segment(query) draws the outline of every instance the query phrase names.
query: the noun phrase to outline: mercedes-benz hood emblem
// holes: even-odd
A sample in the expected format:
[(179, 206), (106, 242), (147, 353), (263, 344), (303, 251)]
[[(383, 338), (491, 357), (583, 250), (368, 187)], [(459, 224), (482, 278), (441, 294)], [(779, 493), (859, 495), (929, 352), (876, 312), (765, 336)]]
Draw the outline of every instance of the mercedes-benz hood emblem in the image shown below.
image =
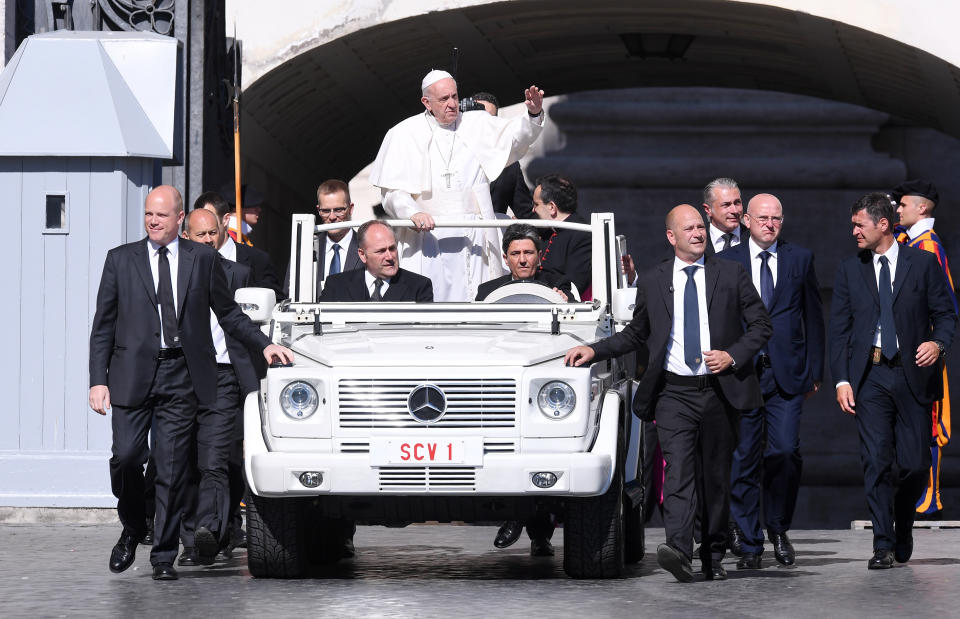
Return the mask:
[(413, 418), (422, 423), (432, 423), (438, 421), (446, 411), (447, 405), (446, 396), (440, 388), (431, 384), (423, 384), (412, 389), (407, 399), (408, 411)]

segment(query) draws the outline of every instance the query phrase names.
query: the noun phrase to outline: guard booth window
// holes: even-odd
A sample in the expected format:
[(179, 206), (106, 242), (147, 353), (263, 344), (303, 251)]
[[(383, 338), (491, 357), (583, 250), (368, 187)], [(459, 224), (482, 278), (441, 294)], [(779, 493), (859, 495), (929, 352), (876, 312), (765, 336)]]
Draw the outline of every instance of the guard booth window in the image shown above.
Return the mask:
[(67, 221), (67, 195), (63, 193), (46, 194), (45, 215), (45, 226), (44, 233), (51, 234), (65, 234), (68, 232)]

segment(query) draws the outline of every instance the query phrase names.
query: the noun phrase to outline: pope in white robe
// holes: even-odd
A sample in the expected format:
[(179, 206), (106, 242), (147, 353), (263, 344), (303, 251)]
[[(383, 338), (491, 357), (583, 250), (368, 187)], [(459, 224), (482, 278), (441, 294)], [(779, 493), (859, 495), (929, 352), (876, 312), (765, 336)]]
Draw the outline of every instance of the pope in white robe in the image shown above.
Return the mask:
[(505, 167), (520, 159), (542, 131), (544, 119), (542, 106), (543, 92), (533, 85), (525, 91), (526, 114), (510, 120), (492, 116), (483, 110), (460, 113), (456, 82), (448, 72), (433, 70), (422, 81), (424, 113), (403, 120), (387, 132), (371, 171), (369, 180), (382, 191), (382, 206), (391, 219), (411, 219), (417, 228), (397, 230), (402, 267), (432, 279), (435, 301), (470, 301), (475, 298), (479, 284), (507, 273), (502, 259), (501, 232), (498, 228), (435, 228), (437, 222), (458, 220), (495, 219), (488, 184), (496, 179)]

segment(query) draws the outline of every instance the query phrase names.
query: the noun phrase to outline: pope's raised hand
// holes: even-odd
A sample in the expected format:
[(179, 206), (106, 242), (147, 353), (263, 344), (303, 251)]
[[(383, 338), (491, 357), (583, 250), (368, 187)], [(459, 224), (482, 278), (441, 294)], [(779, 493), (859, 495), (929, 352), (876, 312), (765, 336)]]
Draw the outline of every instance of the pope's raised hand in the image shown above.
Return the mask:
[(544, 92), (533, 84), (532, 86), (525, 90), (525, 104), (530, 114), (535, 115), (539, 115), (542, 110)]

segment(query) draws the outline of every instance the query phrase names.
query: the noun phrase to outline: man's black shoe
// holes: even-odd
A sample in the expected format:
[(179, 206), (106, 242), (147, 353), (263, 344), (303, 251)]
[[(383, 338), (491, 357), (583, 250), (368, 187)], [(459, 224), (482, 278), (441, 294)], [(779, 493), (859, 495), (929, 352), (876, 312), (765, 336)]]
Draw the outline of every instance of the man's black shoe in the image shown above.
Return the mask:
[(192, 547), (185, 546), (177, 562), (178, 565), (183, 566), (194, 566), (198, 564), (195, 549)]
[(231, 546), (225, 546), (219, 550), (215, 557), (215, 562), (224, 562), (228, 561), (232, 559), (232, 552), (233, 550)]
[(756, 553), (748, 552), (744, 552), (740, 557), (737, 563), (737, 570), (746, 570), (761, 569), (761, 555)]
[(734, 556), (742, 556), (743, 552), (743, 546), (744, 534), (737, 524), (731, 521), (728, 526), (728, 546)]
[(153, 574), (152, 576), (153, 580), (178, 580), (178, 575), (176, 570), (171, 563), (159, 563), (153, 567)]
[(703, 573), (706, 580), (727, 580), (727, 573), (724, 567), (719, 563), (713, 563), (709, 569), (702, 569)]
[(769, 538), (774, 547), (774, 555), (776, 560), (780, 563), (787, 566), (795, 564), (795, 551), (786, 533), (776, 533), (772, 531), (768, 531)]
[(196, 551), (196, 559), (199, 564), (204, 565), (209, 565), (213, 563), (219, 550), (219, 544), (215, 535), (211, 530), (204, 526), (199, 526), (195, 533), (194, 540)]
[(152, 546), (154, 541), (154, 523), (153, 519), (148, 518), (146, 521), (146, 532), (140, 542), (140, 544), (147, 546)]
[(520, 536), (523, 530), (523, 524), (518, 521), (508, 521), (501, 526), (494, 541), (495, 548), (506, 548), (514, 544)]
[(547, 539), (538, 538), (538, 539), (531, 539), (530, 555), (534, 557), (549, 557), (554, 556), (555, 552), (551, 542)]
[(900, 563), (906, 563), (911, 558), (913, 550), (914, 544), (912, 532), (912, 528), (907, 529), (903, 534), (899, 528), (896, 531), (896, 540), (894, 552), (895, 560)]
[(109, 563), (109, 568), (111, 572), (118, 573), (125, 571), (134, 562), (136, 550), (138, 543), (138, 538), (127, 533), (123, 533), (113, 548), (111, 552)]
[(868, 569), (888, 569), (893, 567), (894, 561), (894, 557), (893, 553), (887, 550), (875, 550), (874, 555), (871, 559), (868, 560)]
[(341, 558), (354, 558), (356, 554), (355, 546), (352, 537), (345, 537), (341, 551)]
[(247, 540), (245, 530), (241, 528), (236, 528), (233, 532), (231, 536), (231, 546), (234, 548), (247, 548)]
[(657, 549), (657, 561), (659, 566), (669, 572), (680, 582), (693, 582), (694, 577), (690, 562), (685, 556), (676, 549), (666, 544), (660, 544)]

